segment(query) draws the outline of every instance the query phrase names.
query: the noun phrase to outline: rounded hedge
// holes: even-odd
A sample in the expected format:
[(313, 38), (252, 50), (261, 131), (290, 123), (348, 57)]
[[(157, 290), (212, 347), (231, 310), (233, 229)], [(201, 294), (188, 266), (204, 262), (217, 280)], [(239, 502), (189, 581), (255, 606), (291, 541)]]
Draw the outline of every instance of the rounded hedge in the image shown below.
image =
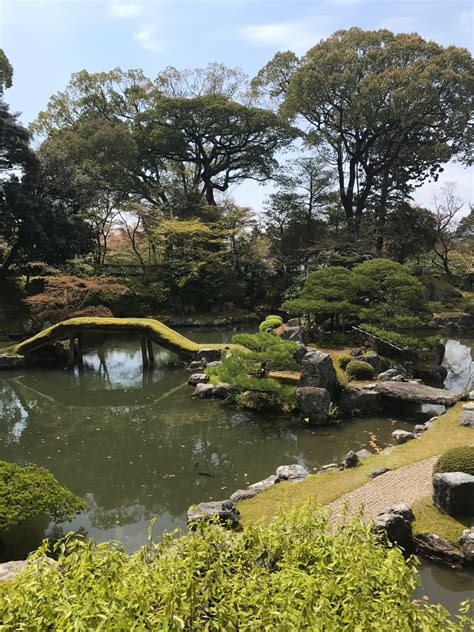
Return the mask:
[(364, 361), (358, 360), (352, 360), (347, 364), (346, 369), (347, 374), (349, 378), (362, 380), (365, 379), (373, 379), (375, 374), (374, 368), (368, 363)]
[(259, 326), (259, 331), (264, 332), (270, 329), (274, 329), (280, 326), (283, 322), (282, 316), (274, 315), (268, 315), (265, 319)]
[(347, 354), (342, 354), (339, 358), (338, 363), (339, 361), (339, 365), (342, 369), (346, 369), (347, 365), (353, 360), (352, 356), (351, 356)]
[(439, 458), (434, 467), (433, 473), (462, 472), (474, 476), (474, 446), (463, 446), (453, 448), (447, 451)]

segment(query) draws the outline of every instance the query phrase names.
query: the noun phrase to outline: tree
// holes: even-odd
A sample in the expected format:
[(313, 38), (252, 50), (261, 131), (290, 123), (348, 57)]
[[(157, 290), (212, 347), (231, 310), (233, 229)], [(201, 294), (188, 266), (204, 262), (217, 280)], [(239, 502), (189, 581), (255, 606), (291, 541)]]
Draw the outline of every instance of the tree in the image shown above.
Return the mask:
[(302, 59), (294, 71), (295, 61), (276, 57), (258, 74), (253, 87), (264, 87), (275, 94), (285, 93), (281, 113), (291, 118), (300, 117), (308, 126), (306, 137), (308, 144), (324, 149), (337, 170), (339, 194), (348, 222), (357, 231), (372, 195), (378, 193), (381, 213), (393, 190), (401, 191), (405, 196), (428, 178), (436, 179), (444, 162), (457, 157), (468, 161), (467, 132), (470, 118), (473, 71), (472, 58), (467, 50), (452, 46), (445, 48), (433, 42), (427, 42), (416, 34), (394, 34), (387, 30), (367, 31), (356, 28), (335, 33), (311, 49)]
[(408, 259), (418, 256), (433, 249), (437, 238), (435, 218), (431, 212), (427, 209), (403, 202), (389, 210), (383, 231), (385, 248), (390, 257), (399, 263), (403, 263)]
[(456, 194), (454, 183), (449, 183), (442, 188), (441, 194), (434, 196), (434, 208), (433, 212), (436, 225), (436, 241), (434, 247), (434, 256), (432, 260), (435, 265), (443, 270), (452, 283), (454, 280), (454, 276), (450, 268), (449, 261), (449, 256), (456, 243), (457, 229), (456, 217), (463, 206), (462, 202)]

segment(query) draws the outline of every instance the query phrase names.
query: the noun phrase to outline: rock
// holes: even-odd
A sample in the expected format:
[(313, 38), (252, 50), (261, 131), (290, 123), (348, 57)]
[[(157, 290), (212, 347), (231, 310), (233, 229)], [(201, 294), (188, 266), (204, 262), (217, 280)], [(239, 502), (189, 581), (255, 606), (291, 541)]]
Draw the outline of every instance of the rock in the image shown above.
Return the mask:
[(213, 397), (214, 391), (214, 386), (210, 384), (198, 383), (193, 393), (193, 397), (197, 397), (202, 399), (209, 398)]
[(441, 365), (437, 365), (427, 368), (414, 368), (414, 377), (422, 380), (422, 382), (426, 382), (441, 386), (443, 385), (448, 373), (447, 369)]
[(323, 422), (327, 421), (330, 398), (329, 392), (325, 388), (309, 387), (301, 387), (296, 390), (296, 393), (298, 407), (301, 413), (309, 417), (311, 421)]
[(207, 363), (221, 360), (222, 350), (220, 349), (205, 348), (198, 351), (196, 355), (197, 360), (201, 361), (201, 360), (205, 359)]
[(239, 398), (239, 405), (250, 410), (259, 412), (266, 411), (271, 411), (278, 408), (278, 401), (270, 394), (254, 391), (244, 391)]
[(411, 545), (412, 539), (412, 531), (411, 524), (414, 518), (412, 511), (407, 505), (396, 505), (377, 515), (374, 520), (375, 526), (374, 531), (379, 534), (383, 533), (388, 540), (393, 543), (401, 546), (407, 548)]
[(416, 437), (417, 437), (424, 433), (430, 427), (425, 424), (416, 424), (414, 428), (414, 433)]
[(193, 371), (199, 370), (202, 369), (202, 365), (201, 361), (195, 360), (194, 360), (187, 365), (187, 370), (192, 372)]
[(414, 434), (405, 430), (397, 429), (391, 433), (391, 435), (397, 444), (401, 444), (406, 443), (406, 442), (415, 438)]
[(335, 390), (337, 383), (337, 376), (330, 355), (314, 349), (309, 349), (302, 361), (302, 368), (299, 387), (312, 387), (325, 388), (332, 394)]
[(299, 326), (293, 327), (285, 326), (285, 328), (282, 335), (283, 339), (289, 340), (294, 342), (298, 342), (304, 345), (308, 343), (309, 339), (309, 335), (307, 330), (304, 326)]
[(430, 327), (435, 328), (439, 328), (463, 331), (474, 329), (474, 315), (466, 313), (455, 313), (434, 318), (429, 324)]
[(390, 381), (386, 382), (377, 382), (372, 389), (384, 398), (394, 401), (401, 402), (423, 404), (431, 404), (447, 406), (452, 406), (460, 399), (461, 395), (449, 390), (436, 388), (410, 381), (406, 382), (397, 382)]
[(350, 351), (350, 356), (352, 356), (354, 358), (364, 354), (365, 352), (366, 351), (362, 348), (355, 348)]
[(391, 368), (382, 373), (381, 373), (377, 376), (378, 381), (389, 381), (399, 376), (399, 374), (397, 370), (393, 368)]
[(462, 534), (459, 540), (459, 544), (465, 558), (467, 562), (471, 563), (474, 562), (474, 525), (468, 529), (463, 530)]
[(320, 468), (322, 472), (334, 470), (339, 470), (339, 468), (338, 464), (334, 463), (330, 463), (324, 465)]
[(25, 568), (28, 563), (28, 560), (21, 560), (17, 561), (13, 561), (2, 563), (0, 563), (0, 581), (11, 580), (17, 575)]
[(293, 357), (295, 361), (299, 364), (301, 364), (308, 350), (306, 346), (304, 344), (298, 343), (298, 347), (294, 353), (293, 352)]
[(226, 383), (219, 383), (213, 386), (213, 397), (220, 399), (225, 399), (238, 390), (236, 386)]
[(386, 447), (385, 447), (380, 454), (384, 456), (387, 456), (391, 454), (395, 448), (396, 447), (391, 445)]
[(471, 390), (468, 394), (467, 392), (466, 399), (469, 401), (474, 401), (474, 390)]
[(465, 560), (463, 553), (457, 548), (447, 541), (435, 534), (431, 533), (419, 533), (414, 538), (415, 550), (417, 554), (425, 558), (434, 562), (460, 566), (464, 564)]
[(188, 525), (201, 520), (208, 520), (216, 516), (221, 523), (232, 528), (238, 527), (240, 523), (240, 513), (231, 500), (226, 500), (220, 501), (205, 502), (189, 508), (187, 512), (187, 521)]
[(381, 357), (377, 354), (373, 352), (362, 354), (355, 357), (355, 360), (363, 361), (369, 364), (373, 367), (376, 374), (379, 374), (382, 369), (383, 361)]
[(464, 405), (460, 415), (459, 424), (467, 427), (474, 428), (474, 405), (473, 401), (468, 403)]
[(256, 483), (252, 484), (248, 487), (248, 490), (253, 490), (257, 494), (262, 492), (268, 489), (280, 481), (279, 477), (275, 474), (271, 475), (265, 479)]
[(276, 471), (276, 475), (280, 481), (298, 482), (303, 480), (308, 477), (308, 473), (306, 469), (300, 465), (296, 464), (288, 465), (279, 466)]
[(374, 454), (365, 448), (360, 450), (355, 453), (359, 459), (368, 457), (373, 455)]
[(449, 473), (439, 473), (434, 475), (433, 480), (433, 500), (435, 505), (440, 509), (449, 515), (453, 516), (462, 515), (470, 515), (474, 514), (474, 476), (460, 472), (453, 472)]
[(239, 489), (230, 496), (230, 500), (234, 503), (240, 502), (247, 499), (254, 497), (258, 492), (254, 489), (248, 488), (244, 490)]
[(25, 357), (11, 354), (0, 354), (0, 370), (6, 370), (20, 368), (25, 365)]
[(203, 383), (203, 384), (208, 382), (209, 381), (209, 377), (207, 374), (203, 373), (193, 373), (188, 379), (188, 384), (196, 386), (195, 385)]
[(362, 387), (348, 386), (341, 392), (339, 404), (341, 408), (350, 412), (354, 415), (357, 410), (359, 415), (378, 412), (382, 410), (382, 396), (373, 390)]
[(295, 327), (299, 327), (301, 324), (301, 322), (299, 318), (291, 318), (293, 319), (289, 319), (286, 323), (286, 326), (290, 328)]
[(391, 470), (390, 469), (386, 467), (381, 467), (371, 472), (370, 475), (371, 478), (375, 478), (382, 475), (387, 472)]
[[(187, 369), (188, 367), (188, 363), (185, 361), (181, 359), (177, 359), (172, 365), (174, 369)], [(201, 368), (200, 365), (199, 368)]]
[(359, 462), (359, 458), (357, 454), (353, 451), (349, 451), (341, 464), (344, 469), (352, 468), (357, 466)]

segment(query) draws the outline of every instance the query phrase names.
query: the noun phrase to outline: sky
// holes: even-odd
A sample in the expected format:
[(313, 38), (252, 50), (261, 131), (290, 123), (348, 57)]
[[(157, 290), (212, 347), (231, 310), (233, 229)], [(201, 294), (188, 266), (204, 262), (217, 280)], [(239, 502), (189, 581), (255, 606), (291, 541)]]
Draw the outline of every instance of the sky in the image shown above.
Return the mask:
[[(425, 38), (446, 45), (452, 44), (473, 49), (474, 3), (465, 0), (137, 0), (0, 0), (0, 43), (14, 67), (14, 86), (4, 94), (13, 111), (21, 112), (20, 121), (29, 124), (47, 104), (51, 95), (65, 88), (72, 73), (84, 69), (93, 72), (116, 68), (141, 68), (150, 78), (166, 67), (188, 68), (203, 67), (212, 62), (220, 62), (230, 67), (239, 67), (251, 77), (279, 50), (292, 50), (300, 55), (336, 30), (357, 26), (366, 29), (387, 28), (395, 32), (417, 32)], [(458, 194), (464, 202), (466, 212), (469, 201), (474, 201), (473, 171), (456, 164), (449, 164), (437, 183), (426, 184), (415, 193), (415, 201), (430, 206), (433, 197), (445, 182), (456, 182)], [(258, 210), (271, 188), (249, 182), (235, 188), (231, 193), (236, 201)]]

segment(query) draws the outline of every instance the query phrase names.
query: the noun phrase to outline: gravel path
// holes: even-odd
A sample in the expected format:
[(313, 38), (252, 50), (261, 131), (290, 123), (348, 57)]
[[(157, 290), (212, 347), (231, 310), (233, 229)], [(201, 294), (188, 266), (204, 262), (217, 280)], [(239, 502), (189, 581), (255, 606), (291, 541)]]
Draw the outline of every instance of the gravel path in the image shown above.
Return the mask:
[(364, 517), (373, 518), (379, 513), (391, 506), (402, 503), (411, 506), (414, 502), (432, 494), (432, 475), (433, 465), (439, 457), (435, 456), (384, 474), (370, 481), (361, 487), (340, 497), (327, 506), (334, 517), (342, 516), (346, 503), (350, 514), (356, 512), (362, 504), (364, 507)]

